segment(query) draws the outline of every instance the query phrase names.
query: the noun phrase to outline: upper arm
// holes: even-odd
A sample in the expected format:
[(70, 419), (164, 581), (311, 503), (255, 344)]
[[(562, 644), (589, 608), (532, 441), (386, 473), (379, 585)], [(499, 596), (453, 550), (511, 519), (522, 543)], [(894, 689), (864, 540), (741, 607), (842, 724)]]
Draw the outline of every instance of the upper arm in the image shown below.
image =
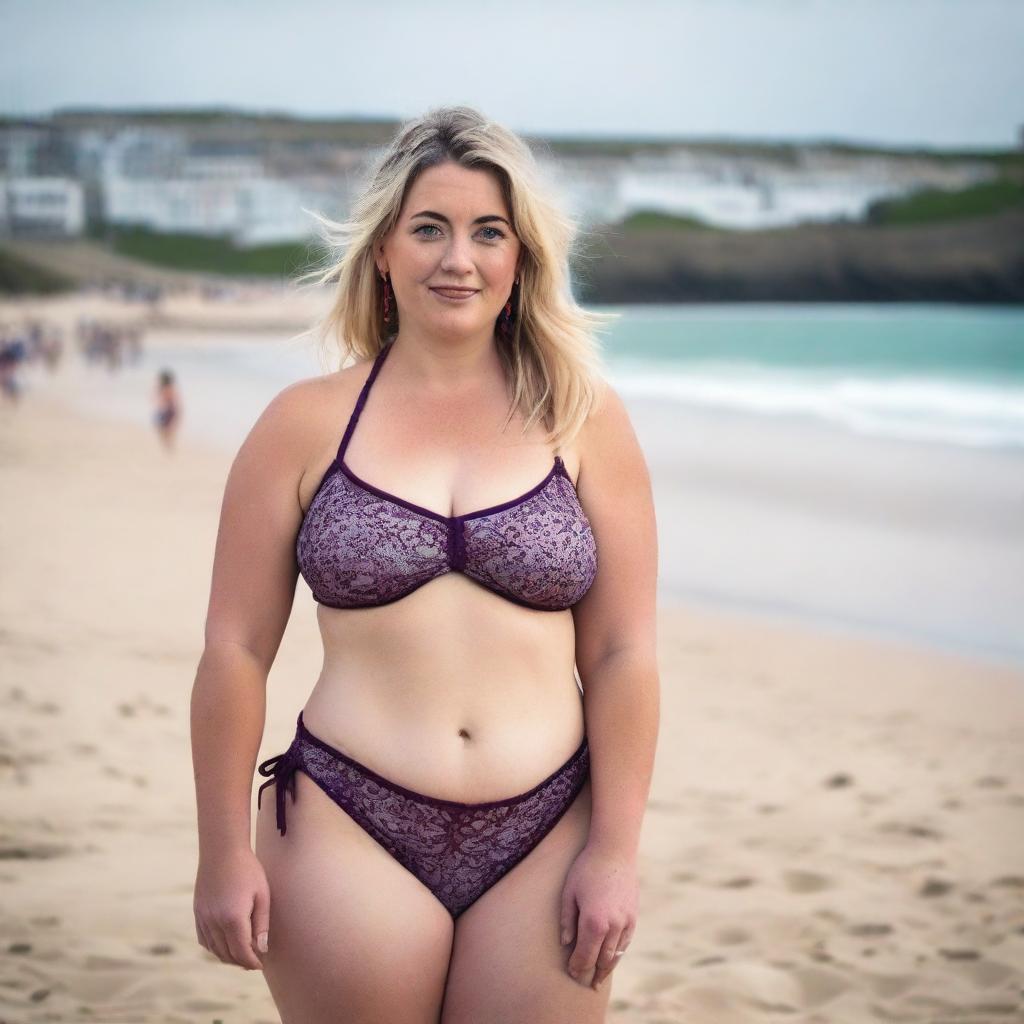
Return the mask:
[(302, 515), (298, 488), (313, 446), (310, 400), (317, 381), (313, 379), (294, 383), (275, 396), (257, 420), (236, 455), (227, 478), (220, 515), (205, 632), (205, 643), (231, 642), (248, 648), (269, 672), (287, 624), (294, 598), (297, 571), (294, 546)]
[(576, 659), (582, 681), (609, 654), (628, 648), (654, 660), (656, 641), (657, 536), (654, 504), (648, 467), (623, 401), (607, 383), (602, 396), (580, 433), (581, 467), (577, 483), (578, 493), (596, 539), (598, 569), (591, 588), (573, 610), (576, 633)]

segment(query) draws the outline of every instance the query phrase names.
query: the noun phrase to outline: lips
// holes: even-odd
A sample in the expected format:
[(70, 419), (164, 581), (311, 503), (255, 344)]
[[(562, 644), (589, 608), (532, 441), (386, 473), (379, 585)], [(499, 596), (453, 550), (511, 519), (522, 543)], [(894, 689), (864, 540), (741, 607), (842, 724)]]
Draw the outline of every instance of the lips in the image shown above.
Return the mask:
[(476, 293), (477, 289), (440, 287), (434, 287), (430, 289), (449, 298), (464, 298)]

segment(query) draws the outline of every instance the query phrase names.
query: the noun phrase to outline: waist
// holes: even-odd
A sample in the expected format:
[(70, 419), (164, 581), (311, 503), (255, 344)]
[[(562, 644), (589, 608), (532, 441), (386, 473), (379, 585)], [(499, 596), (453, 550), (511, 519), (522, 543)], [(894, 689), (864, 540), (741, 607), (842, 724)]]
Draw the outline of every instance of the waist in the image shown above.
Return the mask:
[(475, 679), (475, 691), (464, 677), (447, 686), (444, 679), (386, 680), (322, 673), (301, 714), (306, 728), (318, 738), (399, 785), (450, 800), (472, 803), (494, 800), (528, 789), (568, 759), (578, 749), (585, 735), (583, 704), (576, 680), (571, 672), (552, 679), (520, 679), (516, 685), (490, 685), (486, 679)]

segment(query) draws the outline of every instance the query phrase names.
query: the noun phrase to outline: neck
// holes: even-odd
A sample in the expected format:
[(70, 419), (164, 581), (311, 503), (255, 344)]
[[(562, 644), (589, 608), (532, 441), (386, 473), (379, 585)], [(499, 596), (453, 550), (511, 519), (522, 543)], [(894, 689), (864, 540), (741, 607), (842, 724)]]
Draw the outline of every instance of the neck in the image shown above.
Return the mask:
[(456, 338), (416, 332), (414, 328), (402, 328), (392, 342), (395, 351), (389, 354), (388, 363), (398, 363), (398, 372), (404, 374), (421, 391), (452, 392), (474, 387), (502, 373), (493, 330), (480, 334)]

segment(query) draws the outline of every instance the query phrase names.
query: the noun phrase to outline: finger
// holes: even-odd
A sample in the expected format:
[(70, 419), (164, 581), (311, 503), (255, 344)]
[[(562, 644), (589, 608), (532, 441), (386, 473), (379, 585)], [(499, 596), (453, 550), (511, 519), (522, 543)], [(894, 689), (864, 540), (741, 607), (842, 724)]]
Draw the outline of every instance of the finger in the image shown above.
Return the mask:
[(255, 895), (251, 924), (255, 950), (258, 955), (266, 953), (269, 947), (269, 928), (270, 906), (269, 891), (259, 890)]
[(220, 959), (215, 943), (213, 927), (211, 923), (202, 919), (199, 919), (198, 925), (202, 939), (202, 944), (207, 951), (216, 958)]
[(593, 973), (599, 953), (606, 939), (607, 928), (589, 927), (581, 921), (581, 932), (569, 961), (569, 973), (576, 980), (582, 984), (587, 985), (591, 983)]
[(252, 940), (250, 919), (246, 917), (243, 921), (236, 922), (225, 929), (225, 937), (227, 941), (232, 961), (247, 970), (253, 969), (257, 970), (261, 969), (262, 965), (252, 948)]
[(621, 944), (625, 929), (617, 931), (610, 931), (601, 949), (591, 986), (596, 990), (614, 968), (620, 958), (615, 955), (618, 950), (623, 948)]
[(230, 964), (232, 961), (225, 936), (224, 937), (223, 928), (212, 921), (207, 929), (207, 933), (210, 940), (210, 949), (217, 957), (221, 962)]
[(560, 933), (560, 942), (562, 946), (567, 946), (572, 942), (576, 932), (577, 907), (575, 898), (571, 890), (566, 886), (562, 891), (559, 923)]

